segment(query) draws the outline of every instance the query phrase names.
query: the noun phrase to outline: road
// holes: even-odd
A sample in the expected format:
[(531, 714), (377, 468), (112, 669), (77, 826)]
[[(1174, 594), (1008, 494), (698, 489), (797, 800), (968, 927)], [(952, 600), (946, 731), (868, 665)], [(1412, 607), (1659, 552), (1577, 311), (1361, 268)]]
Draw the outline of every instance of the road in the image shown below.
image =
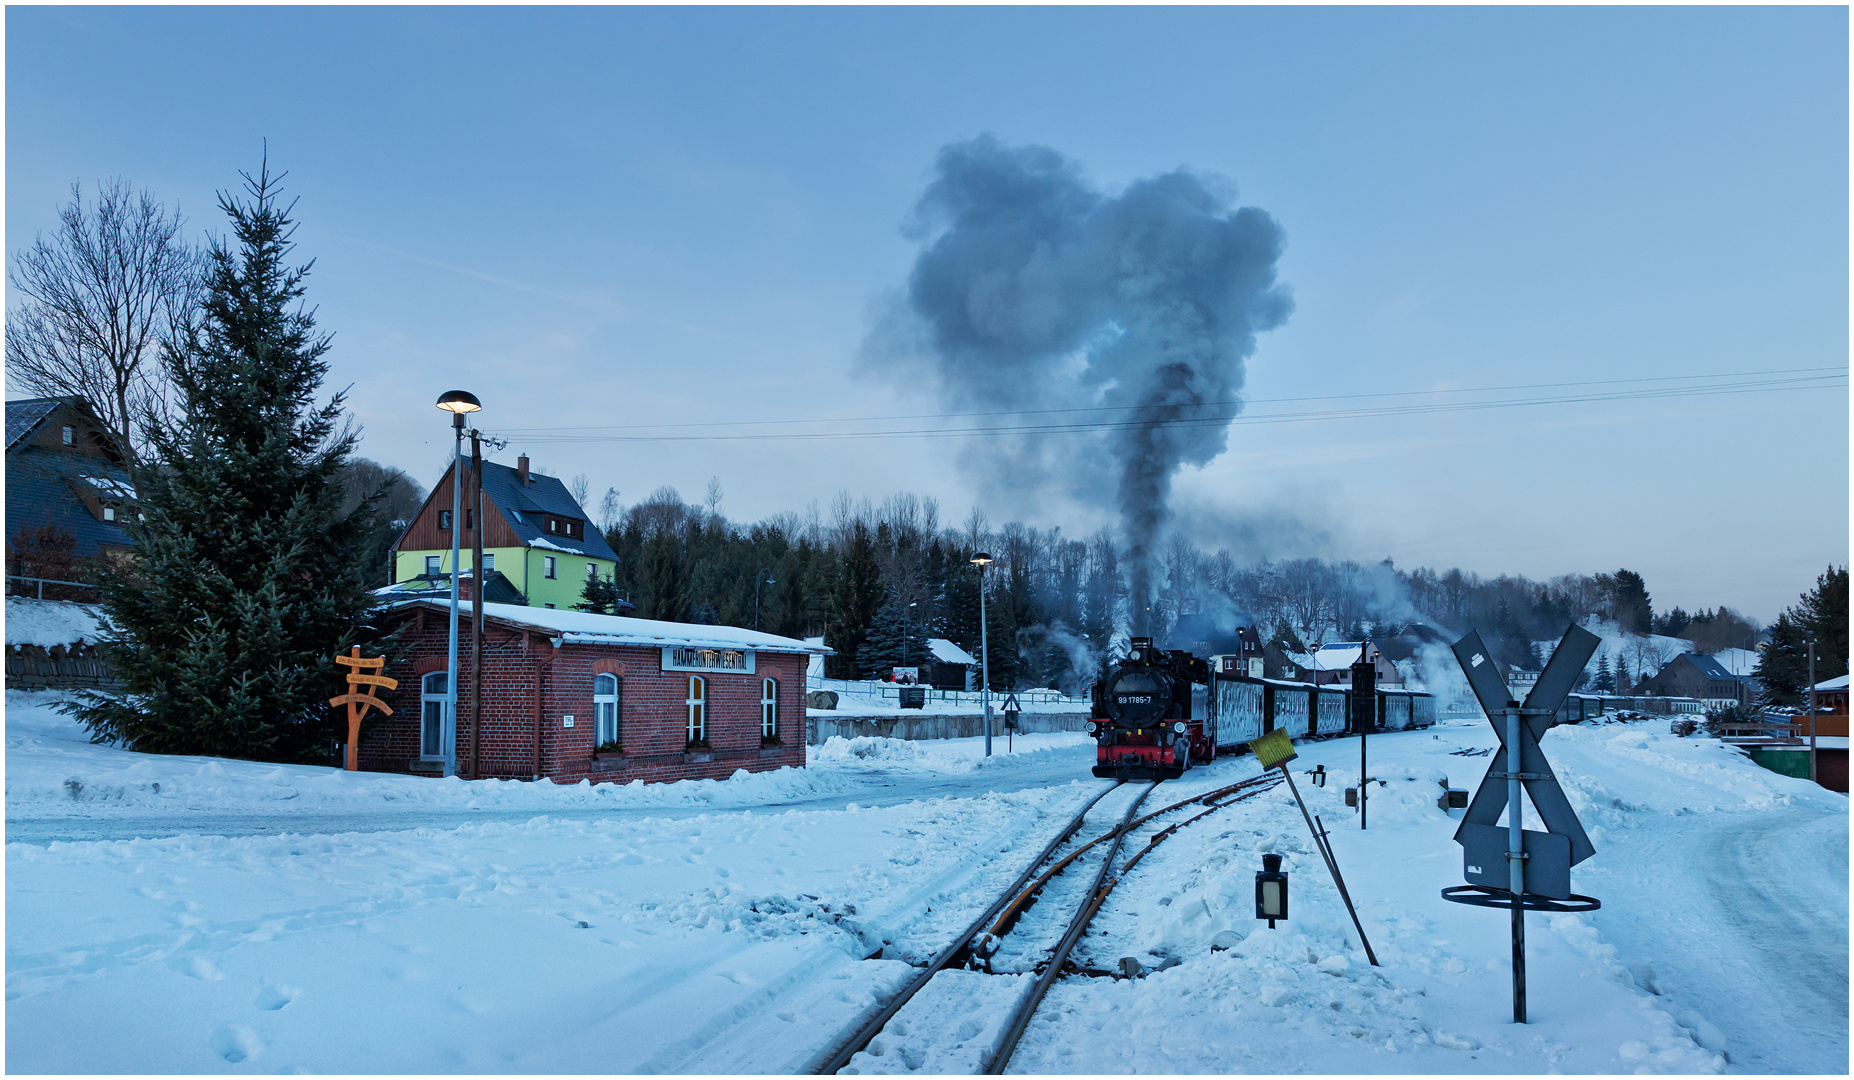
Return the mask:
[(1640, 982), (1669, 1000), (1678, 1016), (1691, 1009), (1720, 1029), (1731, 1072), (1840, 1075), (1849, 1072), (1848, 816), (1844, 813), (1786, 812), (1694, 816), (1691, 829), (1656, 829), (1610, 839), (1629, 875), (1615, 875), (1594, 922)]

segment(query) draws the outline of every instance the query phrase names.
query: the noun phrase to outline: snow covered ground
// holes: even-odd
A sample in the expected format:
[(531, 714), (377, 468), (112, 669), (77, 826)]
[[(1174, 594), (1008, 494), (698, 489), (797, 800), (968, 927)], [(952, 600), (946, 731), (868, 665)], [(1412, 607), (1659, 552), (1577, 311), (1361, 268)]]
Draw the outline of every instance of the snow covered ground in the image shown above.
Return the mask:
[[(46, 695), (7, 695), (7, 1069), (12, 1072), (798, 1072), (989, 899), (1103, 782), (1089, 777), (1085, 736), (1026, 736), (1011, 759), (981, 759), (977, 741), (838, 740), (813, 750), (809, 769), (643, 788), (447, 781), (191, 758), (159, 758), (89, 745)], [(1544, 744), (1598, 850), (1573, 883), (1605, 904), (1598, 913), (1528, 918), (1532, 1024), (1510, 1024), (1505, 914), (1441, 902), (1438, 889), (1462, 881), (1453, 814), (1437, 809), (1438, 778), (1471, 788), (1485, 769), (1493, 731), (1482, 721), (1372, 738), (1370, 830), (1360, 833), (1340, 794), (1358, 767), (1355, 739), (1303, 746), (1296, 770), (1326, 765), (1328, 787), (1300, 789), (1326, 824), (1382, 968), (1371, 968), (1284, 790), (1234, 805), (1176, 833), (1119, 886), (1084, 952), (1094, 966), (1141, 956), (1146, 977), (1065, 979), (1033, 1022), (1011, 1068), (1028, 1072), (1535, 1073), (1539, 1072), (1847, 1071), (1847, 800), (1761, 769), (1713, 741), (1668, 737), (1663, 723), (1554, 728)], [(1274, 931), (1249, 916), (1261, 852), (1285, 854), (1293, 917)], [(1253, 758), (1222, 760), (1160, 789), (1166, 799), (1255, 774)], [(941, 995), (969, 1005), (1008, 995), (1020, 976), (970, 974)], [(912, 1066), (898, 1049), (861, 1054), (856, 1067), (901, 1072)], [(977, 1034), (970, 1015), (933, 1036), (945, 1048)], [(244, 822), (210, 836), (180, 822)], [(58, 840), (57, 833), (142, 838)]]

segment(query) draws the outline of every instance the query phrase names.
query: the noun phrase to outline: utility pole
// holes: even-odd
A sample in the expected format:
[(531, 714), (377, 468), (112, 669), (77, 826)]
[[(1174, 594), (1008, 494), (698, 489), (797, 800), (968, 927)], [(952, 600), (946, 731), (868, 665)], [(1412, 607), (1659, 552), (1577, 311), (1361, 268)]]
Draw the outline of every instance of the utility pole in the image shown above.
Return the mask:
[(1814, 641), (1808, 644), (1808, 662), (1809, 696), (1808, 700), (1810, 743), (1810, 753), (1809, 757), (1810, 769), (1809, 777), (1812, 782), (1819, 782), (1817, 777), (1816, 712), (1816, 702), (1814, 658)]
[(484, 567), (482, 464), (480, 433), (473, 427), (470, 431), (472, 455), (473, 510), (471, 528), (473, 539), (472, 689), (471, 742), (470, 780), (480, 778), (480, 747), (482, 695), (482, 643), (484, 619), (484, 591), (487, 582)]

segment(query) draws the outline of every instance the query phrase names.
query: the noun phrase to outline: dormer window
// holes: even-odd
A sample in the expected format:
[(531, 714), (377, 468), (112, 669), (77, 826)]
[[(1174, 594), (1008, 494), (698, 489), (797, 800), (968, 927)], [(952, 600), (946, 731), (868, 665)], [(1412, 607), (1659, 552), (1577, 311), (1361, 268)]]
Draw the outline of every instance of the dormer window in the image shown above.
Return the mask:
[(62, 444), (66, 446), (74, 446), (75, 442), (75, 431), (73, 426), (69, 425), (62, 426)]
[(115, 507), (106, 505), (102, 509), (102, 521), (114, 523), (117, 519), (117, 512)]
[(583, 522), (578, 519), (549, 514), (545, 518), (545, 530), (548, 534), (564, 536), (576, 540), (583, 539)]

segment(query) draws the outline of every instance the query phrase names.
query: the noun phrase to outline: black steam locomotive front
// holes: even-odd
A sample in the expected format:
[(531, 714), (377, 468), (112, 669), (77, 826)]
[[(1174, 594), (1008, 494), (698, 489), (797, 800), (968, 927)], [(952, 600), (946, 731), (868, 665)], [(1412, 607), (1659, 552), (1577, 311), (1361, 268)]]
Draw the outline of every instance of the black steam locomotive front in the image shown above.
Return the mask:
[(1192, 683), (1208, 682), (1206, 663), (1187, 652), (1156, 650), (1151, 638), (1133, 638), (1128, 656), (1111, 668), (1093, 688), (1094, 706), (1090, 729), (1097, 739), (1097, 761), (1093, 771), (1096, 776), (1127, 779), (1175, 777), (1181, 775), (1194, 759), (1207, 760), (1208, 755), (1193, 745), (1202, 741), (1202, 717), (1192, 717)]

